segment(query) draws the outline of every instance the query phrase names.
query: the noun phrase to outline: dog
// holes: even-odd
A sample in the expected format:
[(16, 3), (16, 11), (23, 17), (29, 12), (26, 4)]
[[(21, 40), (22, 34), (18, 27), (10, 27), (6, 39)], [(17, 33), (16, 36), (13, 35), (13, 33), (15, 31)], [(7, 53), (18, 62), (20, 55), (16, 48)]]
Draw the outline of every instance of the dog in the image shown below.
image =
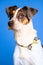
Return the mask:
[(9, 18), (9, 20), (8, 25), (9, 29), (13, 30), (15, 35), (14, 34), (16, 42), (16, 46), (13, 57), (14, 61), (14, 65), (43, 65), (43, 50), (41, 46), (41, 42), (39, 38), (37, 36), (37, 31), (34, 29), (32, 21), (33, 16), (39, 11), (37, 9), (26, 6), (25, 6), (22, 8), (20, 8), (16, 6), (11, 6), (6, 8), (6, 12)]

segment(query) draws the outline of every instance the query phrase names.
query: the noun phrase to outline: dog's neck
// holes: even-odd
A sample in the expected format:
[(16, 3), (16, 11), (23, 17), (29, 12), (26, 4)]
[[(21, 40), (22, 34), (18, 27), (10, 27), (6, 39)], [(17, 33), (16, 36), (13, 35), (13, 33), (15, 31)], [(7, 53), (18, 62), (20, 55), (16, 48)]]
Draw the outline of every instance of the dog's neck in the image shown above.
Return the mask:
[(15, 30), (15, 38), (17, 42), (17, 43), (25, 46), (25, 45), (29, 45), (31, 42), (32, 44), (32, 42), (34, 38), (34, 37), (38, 36), (36, 35), (36, 31), (33, 27), (33, 25), (31, 21), (28, 26), (27, 24), (27, 27), (23, 28), (22, 29), (21, 31), (17, 31), (17, 33)]

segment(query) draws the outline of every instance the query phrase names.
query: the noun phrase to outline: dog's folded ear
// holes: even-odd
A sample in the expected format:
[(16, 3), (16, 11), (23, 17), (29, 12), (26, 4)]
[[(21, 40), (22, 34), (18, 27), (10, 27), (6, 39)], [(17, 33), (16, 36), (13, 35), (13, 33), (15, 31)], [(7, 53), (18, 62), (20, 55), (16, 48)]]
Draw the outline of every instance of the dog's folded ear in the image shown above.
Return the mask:
[(28, 7), (29, 6), (25, 6), (21, 9), (23, 9), (25, 13), (28, 17), (28, 18), (32, 18), (38, 11), (37, 9)]
[(6, 12), (8, 16), (8, 17), (12, 18), (15, 13), (15, 12), (19, 7), (18, 8), (15, 4), (15, 6), (10, 6), (6, 8)]
[(34, 8), (30, 8), (30, 10), (33, 17), (38, 11), (38, 10)]

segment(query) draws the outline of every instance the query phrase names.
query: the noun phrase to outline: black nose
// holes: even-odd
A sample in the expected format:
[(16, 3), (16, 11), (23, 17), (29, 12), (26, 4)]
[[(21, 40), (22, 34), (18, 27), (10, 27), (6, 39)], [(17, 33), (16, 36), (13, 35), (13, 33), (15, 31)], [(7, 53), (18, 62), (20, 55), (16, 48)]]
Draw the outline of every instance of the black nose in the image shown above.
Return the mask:
[(14, 22), (13, 21), (9, 21), (8, 24), (8, 26), (11, 26), (9, 27), (13, 26)]

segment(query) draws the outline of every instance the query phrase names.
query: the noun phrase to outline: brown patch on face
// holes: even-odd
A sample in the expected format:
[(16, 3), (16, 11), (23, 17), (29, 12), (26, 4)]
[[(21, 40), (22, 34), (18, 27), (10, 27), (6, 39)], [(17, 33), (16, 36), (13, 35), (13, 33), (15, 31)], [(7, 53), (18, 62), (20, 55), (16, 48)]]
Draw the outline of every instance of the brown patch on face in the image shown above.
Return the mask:
[(29, 23), (28, 19), (25, 17), (23, 23), (25, 25)]
[(23, 9), (20, 9), (17, 14), (17, 19), (18, 17), (19, 22), (25, 25), (29, 23), (30, 19), (28, 19), (28, 18), (24, 13), (22, 10)]
[(10, 6), (12, 7), (7, 7), (6, 10), (6, 12), (9, 18), (11, 19), (14, 15), (16, 11), (18, 8), (17, 6)]
[(15, 11), (13, 9), (12, 13), (15, 14)]

